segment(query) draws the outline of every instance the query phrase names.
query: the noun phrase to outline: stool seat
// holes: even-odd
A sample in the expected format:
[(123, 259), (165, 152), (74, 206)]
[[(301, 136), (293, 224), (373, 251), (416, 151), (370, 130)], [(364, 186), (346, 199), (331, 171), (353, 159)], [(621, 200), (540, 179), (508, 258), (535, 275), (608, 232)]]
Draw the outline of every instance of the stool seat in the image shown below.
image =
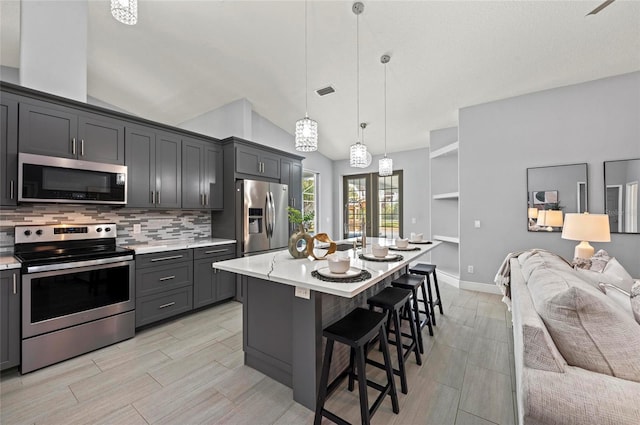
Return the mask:
[(409, 268), (410, 273), (419, 274), (421, 274), (434, 273), (436, 269), (436, 265), (422, 263), (418, 263), (418, 264), (414, 266)]
[[(427, 289), (429, 298), (429, 303), (431, 310), (431, 321), (435, 327), (436, 324), (435, 311), (434, 307), (436, 306), (440, 309), (440, 314), (443, 314), (443, 308), (438, 285), (436, 270), (436, 264), (419, 263), (416, 265), (409, 268), (410, 273), (418, 274), (425, 276)], [(433, 275), (433, 281), (436, 294), (436, 299), (434, 300), (432, 296), (431, 285), (431, 281), (430, 276)]]
[(356, 308), (344, 317), (331, 325), (324, 329), (323, 334), (326, 337), (350, 346), (354, 347), (363, 345), (371, 340), (378, 332), (379, 327), (385, 323), (386, 319), (386, 314), (379, 312), (374, 312), (361, 308)]
[(387, 308), (398, 309), (406, 303), (411, 293), (402, 288), (386, 287), (374, 296), (368, 298), (367, 303), (370, 305)]
[(424, 279), (422, 276), (409, 274), (405, 274), (392, 281), (393, 286), (406, 289), (413, 289), (418, 287), (423, 284)]

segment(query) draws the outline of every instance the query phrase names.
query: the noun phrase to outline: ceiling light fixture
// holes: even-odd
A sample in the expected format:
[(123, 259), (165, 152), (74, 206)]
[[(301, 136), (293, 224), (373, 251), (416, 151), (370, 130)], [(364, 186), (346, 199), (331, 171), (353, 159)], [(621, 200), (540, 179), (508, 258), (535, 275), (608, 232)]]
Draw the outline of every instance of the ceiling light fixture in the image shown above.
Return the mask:
[[(353, 12), (356, 16), (356, 75), (357, 85), (356, 89), (357, 93), (357, 109), (357, 123), (364, 129), (367, 125), (364, 123), (360, 124), (359, 113), (359, 15), (364, 11), (364, 5), (360, 2), (355, 2), (352, 7)], [(351, 145), (350, 150), (350, 166), (357, 168), (365, 168), (368, 166), (367, 161), (367, 147), (361, 141), (359, 137), (359, 129), (357, 132), (357, 140), (355, 144)]]
[(131, 25), (136, 25), (138, 16), (137, 13), (137, 0), (111, 0), (111, 12), (113, 17), (118, 21), (124, 24)]
[(318, 148), (318, 123), (308, 117), (308, 81), (307, 38), (307, 1), (305, 0), (305, 117), (296, 122), (295, 131), (295, 149), (298, 151), (307, 152), (316, 151)]
[(387, 145), (387, 78), (387, 64), (391, 59), (389, 55), (381, 55), (381, 63), (384, 64), (384, 132), (384, 158), (379, 160), (379, 176), (389, 176), (393, 174), (393, 160), (387, 157), (386, 149)]

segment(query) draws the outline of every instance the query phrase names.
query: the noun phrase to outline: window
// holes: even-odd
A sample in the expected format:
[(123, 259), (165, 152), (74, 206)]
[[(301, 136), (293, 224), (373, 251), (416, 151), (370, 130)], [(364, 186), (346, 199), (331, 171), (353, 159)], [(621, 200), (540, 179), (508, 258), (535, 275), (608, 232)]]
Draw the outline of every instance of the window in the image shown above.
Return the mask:
[(362, 224), (366, 223), (366, 234), (370, 236), (382, 237), (391, 239), (402, 235), (402, 170), (397, 170), (391, 176), (381, 177), (376, 173), (346, 176), (343, 179), (343, 203), (344, 207), (343, 226), (343, 238), (358, 237), (362, 235)]
[(317, 188), (318, 174), (310, 171), (304, 170), (303, 173), (302, 189), (303, 209), (304, 213), (314, 212), (314, 219), (307, 231), (311, 233), (316, 233), (318, 228), (317, 193)]

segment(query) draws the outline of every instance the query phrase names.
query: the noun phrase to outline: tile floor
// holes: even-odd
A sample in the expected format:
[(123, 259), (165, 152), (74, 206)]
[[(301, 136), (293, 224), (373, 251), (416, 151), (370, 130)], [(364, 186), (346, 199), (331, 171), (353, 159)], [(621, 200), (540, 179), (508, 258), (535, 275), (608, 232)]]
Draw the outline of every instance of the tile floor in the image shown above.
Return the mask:
[[(314, 413), (292, 400), (292, 390), (243, 365), (241, 307), (240, 303), (230, 302), (137, 333), (135, 338), (23, 376), (14, 370), (2, 372), (0, 383), (0, 424), (118, 424), (311, 424)], [(399, 393), (400, 415), (392, 414), (390, 400), (384, 402), (372, 420), (372, 424), (457, 424), (515, 424), (515, 390), (511, 320), (499, 296), (457, 289), (441, 283), (445, 316), (438, 315), (434, 338), (424, 328), (425, 348), (422, 367), (411, 357), (408, 363), (409, 395)], [(357, 391), (348, 392), (345, 384), (332, 395), (326, 406), (353, 423), (360, 423)], [(381, 371), (367, 369), (371, 377), (382, 378)]]

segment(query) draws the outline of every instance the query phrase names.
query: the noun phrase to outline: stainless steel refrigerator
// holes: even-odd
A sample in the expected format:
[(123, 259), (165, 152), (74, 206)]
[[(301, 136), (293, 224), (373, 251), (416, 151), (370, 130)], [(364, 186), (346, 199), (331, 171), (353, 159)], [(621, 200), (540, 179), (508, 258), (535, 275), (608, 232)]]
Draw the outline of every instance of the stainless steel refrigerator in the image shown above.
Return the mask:
[(277, 249), (286, 248), (288, 244), (289, 230), (287, 209), (288, 203), (288, 185), (251, 180), (240, 180), (236, 182), (237, 194), (240, 198), (242, 205), (242, 222), (241, 229), (242, 255), (249, 255)]

